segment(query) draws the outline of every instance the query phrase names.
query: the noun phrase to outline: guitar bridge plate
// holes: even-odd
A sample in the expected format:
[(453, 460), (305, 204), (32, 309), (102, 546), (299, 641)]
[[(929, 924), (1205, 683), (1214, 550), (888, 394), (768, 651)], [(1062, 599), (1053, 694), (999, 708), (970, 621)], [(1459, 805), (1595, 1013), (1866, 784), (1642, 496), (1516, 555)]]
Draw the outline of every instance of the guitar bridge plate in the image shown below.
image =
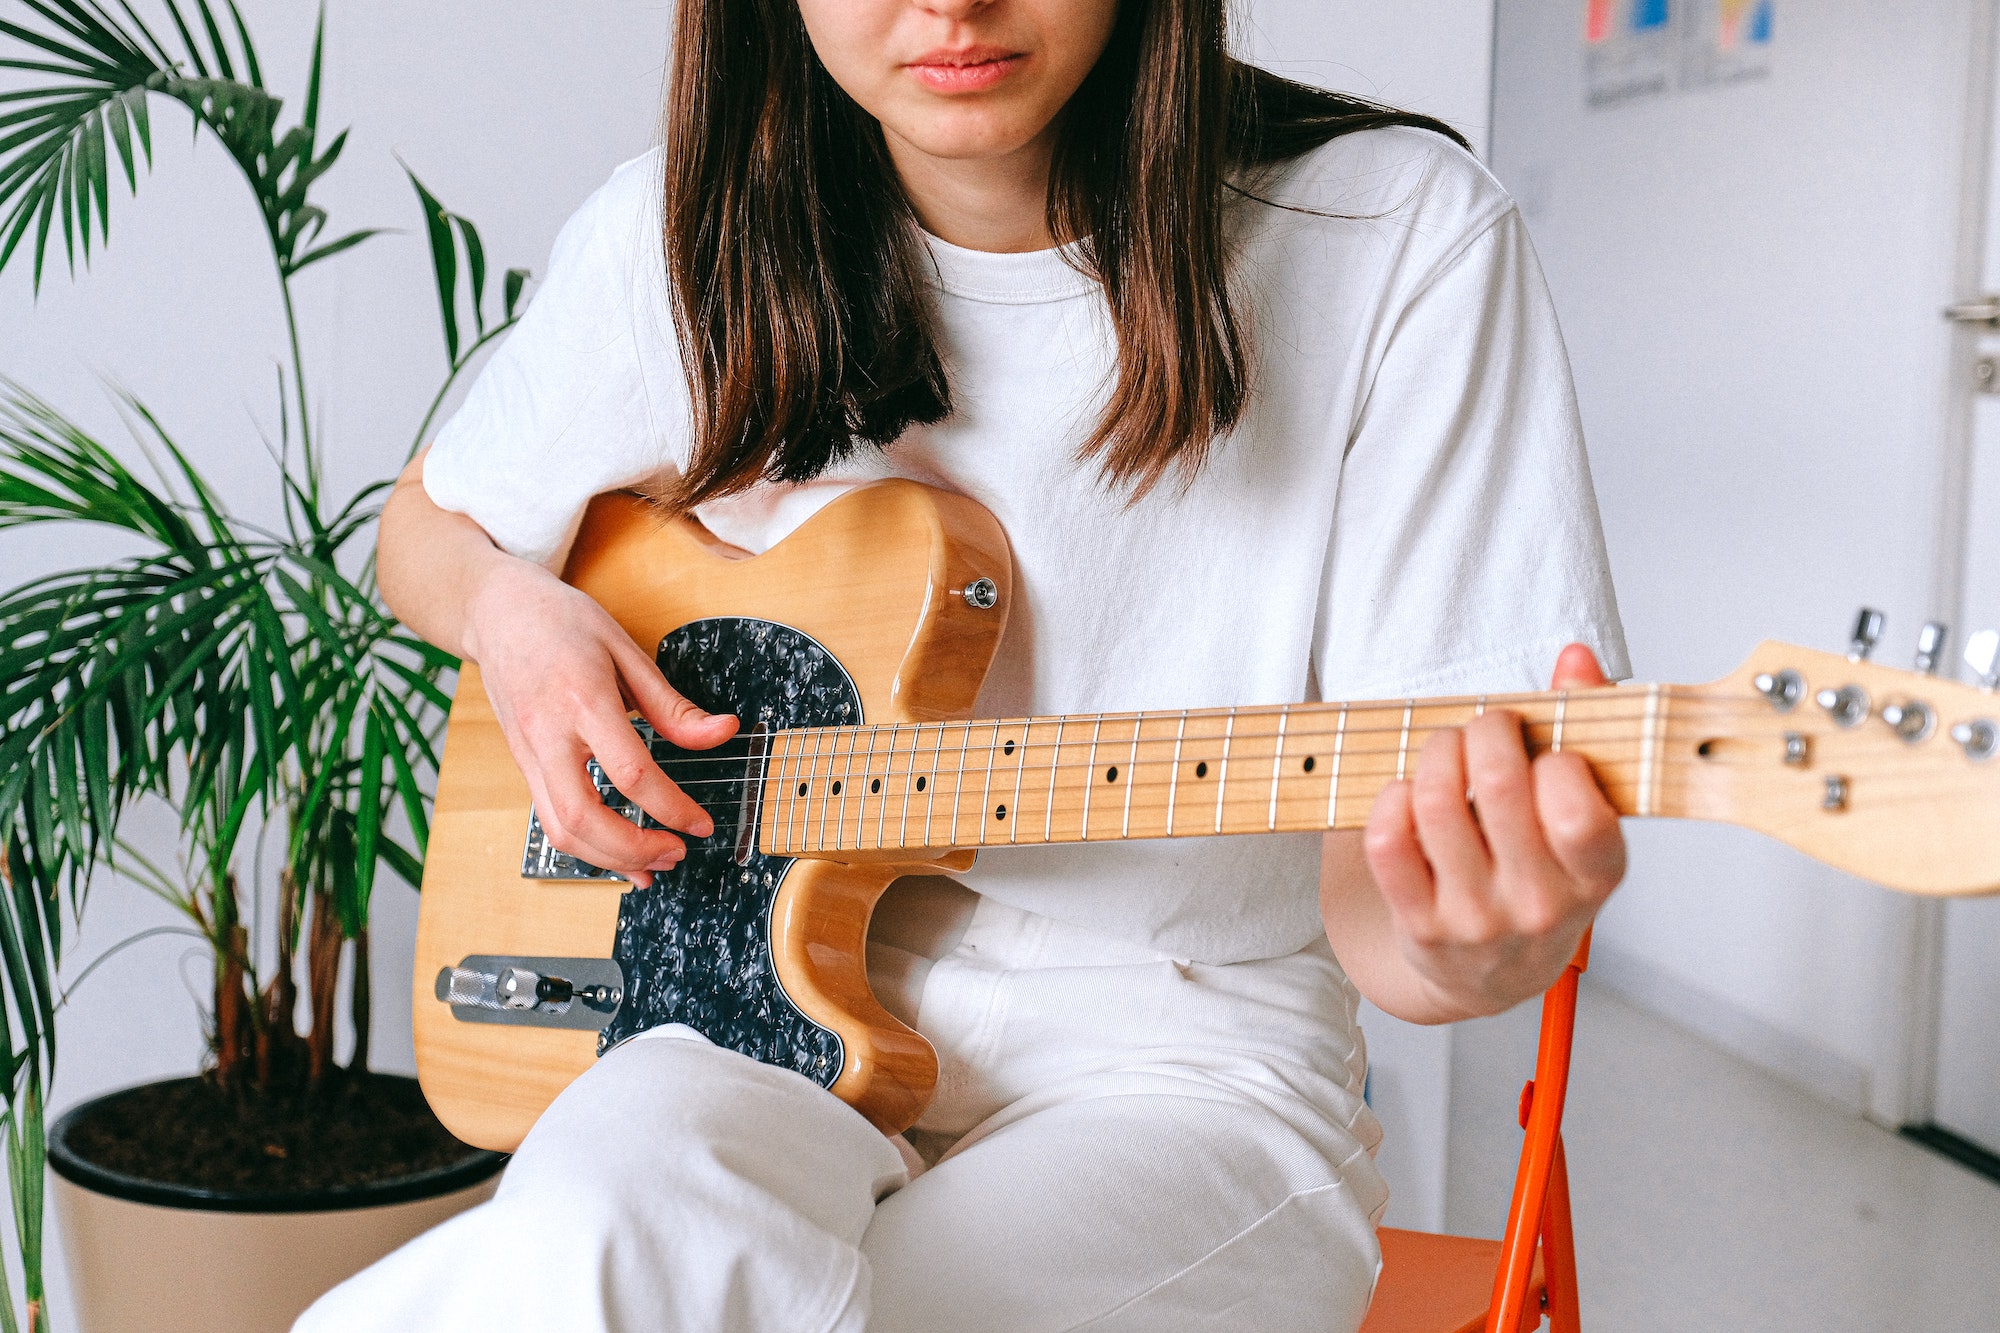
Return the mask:
[(513, 955), (470, 955), (455, 967), (440, 968), (433, 993), (463, 1022), (601, 1031), (612, 1021), (624, 1001), (626, 990), (623, 969), (612, 959)]

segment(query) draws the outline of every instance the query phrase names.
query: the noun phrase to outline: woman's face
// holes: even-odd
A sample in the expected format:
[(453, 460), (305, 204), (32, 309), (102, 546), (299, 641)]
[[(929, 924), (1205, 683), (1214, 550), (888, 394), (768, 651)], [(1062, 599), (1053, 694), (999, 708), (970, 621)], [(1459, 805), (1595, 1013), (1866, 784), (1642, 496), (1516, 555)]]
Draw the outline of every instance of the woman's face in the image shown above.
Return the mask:
[(892, 145), (948, 161), (1006, 157), (1039, 140), (1101, 55), (1115, 20), (1118, 0), (799, 0), (801, 14), (816, 52), (835, 81), (881, 124)]

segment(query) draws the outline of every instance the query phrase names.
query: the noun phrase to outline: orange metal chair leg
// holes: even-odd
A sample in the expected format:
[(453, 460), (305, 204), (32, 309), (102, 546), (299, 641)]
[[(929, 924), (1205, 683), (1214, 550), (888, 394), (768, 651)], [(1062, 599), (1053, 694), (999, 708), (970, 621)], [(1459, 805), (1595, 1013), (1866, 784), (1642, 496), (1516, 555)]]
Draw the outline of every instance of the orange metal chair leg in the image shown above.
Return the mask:
[(1549, 1188), (1542, 1225), (1542, 1249), (1547, 1307), (1551, 1333), (1581, 1333), (1574, 1235), (1565, 1152), (1559, 1134), (1556, 1141)]

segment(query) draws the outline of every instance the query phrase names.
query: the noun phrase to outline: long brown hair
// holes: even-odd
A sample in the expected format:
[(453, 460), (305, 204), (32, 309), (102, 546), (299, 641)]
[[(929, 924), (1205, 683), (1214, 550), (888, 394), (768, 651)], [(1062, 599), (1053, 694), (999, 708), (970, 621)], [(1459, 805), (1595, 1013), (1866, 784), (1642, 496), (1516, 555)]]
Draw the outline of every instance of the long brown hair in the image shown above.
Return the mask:
[[(691, 464), (664, 498), (680, 509), (766, 481), (806, 481), (862, 447), (885, 447), (914, 424), (936, 424), (952, 412), (949, 381), (932, 334), (927, 257), (877, 123), (837, 86), (813, 50), (795, 0), (680, 0), (666, 118), (664, 242), (674, 313), (692, 400)], [(1228, 289), (1224, 207), (1258, 172), (1349, 132), (1385, 125), (1417, 126), (1465, 142), (1443, 122), (1304, 86), (1227, 56), (1224, 0), (1125, 0), (1103, 55), (1061, 114), (1046, 206), (1049, 226), (1102, 284), (1117, 338), (1117, 378), (1103, 415), (1081, 447), (1109, 482), (1142, 494), (1171, 471), (1191, 478), (1213, 442), (1239, 420), (1249, 388), (1249, 345)]]

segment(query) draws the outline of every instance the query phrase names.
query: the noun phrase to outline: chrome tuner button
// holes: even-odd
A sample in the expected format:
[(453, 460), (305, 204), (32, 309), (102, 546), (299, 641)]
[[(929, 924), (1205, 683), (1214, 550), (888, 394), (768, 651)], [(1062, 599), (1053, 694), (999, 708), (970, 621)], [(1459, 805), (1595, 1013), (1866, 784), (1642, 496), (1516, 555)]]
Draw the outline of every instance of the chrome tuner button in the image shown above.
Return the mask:
[(1773, 673), (1761, 673), (1752, 680), (1753, 687), (1770, 702), (1775, 709), (1782, 712), (1793, 710), (1804, 695), (1805, 682), (1798, 672), (1788, 669)]
[(1948, 625), (1939, 621), (1929, 621), (1920, 632), (1914, 663), (1915, 670), (1925, 675), (1934, 675), (1944, 654), (1949, 634)]
[(1816, 696), (1816, 702), (1829, 713), (1837, 724), (1844, 727), (1857, 726), (1869, 716), (1871, 709), (1869, 697), (1865, 690), (1855, 685), (1847, 685), (1837, 690), (1824, 688)]
[(1950, 731), (1950, 738), (1960, 746), (1968, 757), (1975, 761), (1987, 760), (2000, 750), (2000, 726), (1988, 719), (1978, 719), (1973, 721), (1956, 724)]
[(998, 596), (997, 586), (991, 578), (980, 577), (968, 583), (963, 590), (963, 597), (967, 604), (976, 609), (990, 609), (997, 604)]
[(1973, 634), (1967, 641), (1963, 659), (1978, 676), (1983, 688), (1991, 692), (2000, 681), (2000, 670), (1996, 670), (1996, 658), (2000, 658), (2000, 631), (1986, 629)]
[(1884, 612), (1864, 606), (1859, 612), (1850, 637), (1850, 644), (1847, 655), (1851, 661), (1859, 662), (1866, 659), (1881, 636), (1885, 622)]
[(1884, 705), (1879, 715), (1906, 742), (1915, 743), (1926, 739), (1935, 731), (1936, 717), (1932, 709), (1920, 700), (1905, 703)]

